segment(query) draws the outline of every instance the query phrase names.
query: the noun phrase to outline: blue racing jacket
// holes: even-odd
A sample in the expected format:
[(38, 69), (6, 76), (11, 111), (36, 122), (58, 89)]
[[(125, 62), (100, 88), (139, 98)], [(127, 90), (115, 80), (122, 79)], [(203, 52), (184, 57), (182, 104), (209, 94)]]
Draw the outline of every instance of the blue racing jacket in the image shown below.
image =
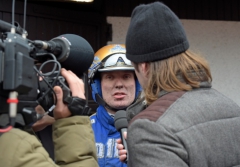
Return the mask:
[(117, 145), (116, 140), (120, 138), (120, 133), (115, 129), (114, 124), (114, 118), (111, 117), (103, 106), (99, 106), (96, 113), (91, 116), (90, 117), (95, 137), (96, 147), (97, 151), (98, 163), (100, 167), (127, 167), (127, 165), (119, 160)]

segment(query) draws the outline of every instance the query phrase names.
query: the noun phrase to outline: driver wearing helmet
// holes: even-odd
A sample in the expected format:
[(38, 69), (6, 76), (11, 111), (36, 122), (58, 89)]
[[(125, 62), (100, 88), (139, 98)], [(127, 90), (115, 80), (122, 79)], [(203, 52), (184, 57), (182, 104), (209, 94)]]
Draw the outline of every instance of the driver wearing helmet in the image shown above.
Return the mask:
[(95, 55), (93, 63), (89, 69), (88, 73), (89, 75), (89, 82), (91, 86), (92, 94), (93, 98), (99, 105), (95, 114), (90, 117), (95, 137), (96, 146), (97, 150), (98, 162), (100, 167), (126, 167), (127, 165), (119, 160), (118, 156), (118, 152), (116, 140), (120, 138), (120, 133), (115, 129), (114, 124), (114, 114), (119, 110), (124, 110), (136, 100), (141, 91), (140, 85), (136, 77), (134, 72), (134, 68), (131, 63), (126, 57), (125, 45), (115, 44), (111, 44), (103, 47), (95, 53)]

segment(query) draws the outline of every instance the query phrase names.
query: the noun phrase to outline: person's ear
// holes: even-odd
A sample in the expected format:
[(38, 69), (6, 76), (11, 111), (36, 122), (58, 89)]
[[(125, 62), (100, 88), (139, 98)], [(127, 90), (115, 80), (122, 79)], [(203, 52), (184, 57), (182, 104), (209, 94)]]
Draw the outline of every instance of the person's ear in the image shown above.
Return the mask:
[(139, 63), (139, 70), (143, 73), (145, 77), (148, 75), (149, 67), (149, 63), (143, 62), (144, 63)]

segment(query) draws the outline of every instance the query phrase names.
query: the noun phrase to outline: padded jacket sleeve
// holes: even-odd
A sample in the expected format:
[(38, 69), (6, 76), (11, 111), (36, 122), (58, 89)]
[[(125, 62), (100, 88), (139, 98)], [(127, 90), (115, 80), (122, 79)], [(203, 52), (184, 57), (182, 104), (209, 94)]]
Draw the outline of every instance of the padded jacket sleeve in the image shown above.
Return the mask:
[(48, 154), (44, 149), (41, 144), (36, 137), (18, 129), (13, 129), (9, 132), (3, 134), (0, 138), (0, 158), (1, 166), (12, 167), (50, 167), (89, 167), (89, 166), (93, 167), (98, 166), (97, 162), (94, 138), (89, 118), (90, 117), (78, 116), (71, 117), (62, 119), (56, 121), (53, 126), (53, 136), (55, 148), (55, 155), (56, 163), (52, 161)]

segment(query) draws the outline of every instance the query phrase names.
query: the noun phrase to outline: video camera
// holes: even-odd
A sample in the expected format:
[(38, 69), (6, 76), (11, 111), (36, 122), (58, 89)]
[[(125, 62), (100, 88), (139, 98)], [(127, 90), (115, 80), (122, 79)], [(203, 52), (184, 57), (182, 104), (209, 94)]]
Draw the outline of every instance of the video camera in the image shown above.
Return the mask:
[[(10, 122), (6, 118), (9, 114), (9, 104), (13, 103), (17, 103), (17, 111), (15, 127), (22, 127), (30, 125), (38, 120), (39, 115), (35, 112), (35, 108), (37, 105), (41, 105), (45, 111), (51, 112), (55, 104), (53, 87), (57, 85), (62, 87), (64, 94), (64, 98), (71, 96), (71, 92), (64, 78), (60, 74), (61, 67), (63, 67), (74, 72), (77, 76), (81, 77), (87, 70), (90, 66), (94, 57), (94, 51), (88, 42), (82, 37), (72, 34), (67, 34), (61, 35), (49, 41), (43, 41), (37, 40), (33, 41), (26, 38), (27, 32), (20, 27), (16, 22), (14, 26), (4, 21), (0, 20), (0, 30), (1, 34), (0, 49), (0, 127), (2, 128), (7, 126)], [(45, 73), (43, 72), (45, 65), (52, 63), (52, 71)], [(9, 93), (14, 92), (18, 93), (18, 98), (14, 100), (9, 99)]]

